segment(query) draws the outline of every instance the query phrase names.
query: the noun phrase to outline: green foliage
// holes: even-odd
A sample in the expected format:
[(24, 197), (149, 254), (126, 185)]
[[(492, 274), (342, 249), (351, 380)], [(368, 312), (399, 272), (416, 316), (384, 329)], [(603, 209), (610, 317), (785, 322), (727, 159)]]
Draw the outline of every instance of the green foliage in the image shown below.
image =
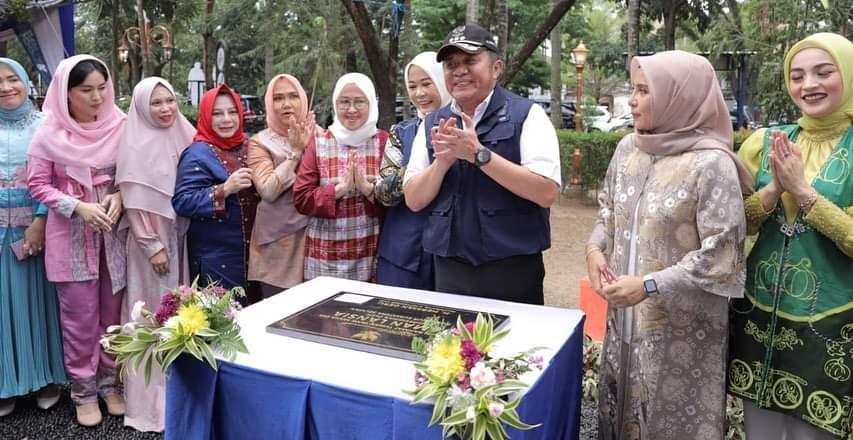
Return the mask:
[(575, 148), (579, 149), (581, 154), (580, 173), (583, 188), (588, 189), (599, 187), (604, 178), (612, 156), (618, 143), (627, 132), (604, 133), (598, 132), (583, 133), (570, 130), (559, 130), (558, 135), (560, 143), (560, 149), (562, 176), (563, 184), (569, 184), (573, 163), (573, 153)]
[(17, 21), (23, 23), (29, 22), (32, 18), (29, 10), (30, 2), (29, 0), (6, 0), (0, 4), (0, 22), (8, 18), (13, 18)]

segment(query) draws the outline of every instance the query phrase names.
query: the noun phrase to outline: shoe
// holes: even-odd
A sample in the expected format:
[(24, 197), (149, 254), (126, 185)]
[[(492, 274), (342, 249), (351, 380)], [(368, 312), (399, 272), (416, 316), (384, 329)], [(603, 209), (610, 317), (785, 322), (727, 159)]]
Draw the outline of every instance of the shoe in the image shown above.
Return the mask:
[(76, 415), (77, 421), (81, 426), (90, 427), (98, 425), (102, 420), (102, 415), (97, 401), (79, 405), (76, 406)]
[(14, 411), (16, 404), (16, 399), (14, 398), (0, 399), (0, 417), (4, 417), (10, 414)]
[(123, 416), (125, 413), (125, 401), (123, 397), (119, 394), (110, 394), (103, 397), (107, 407), (107, 411), (110, 415), (115, 416)]
[(61, 396), (60, 388), (53, 384), (46, 386), (38, 391), (36, 397), (36, 403), (38, 407), (43, 410), (49, 409), (57, 403)]

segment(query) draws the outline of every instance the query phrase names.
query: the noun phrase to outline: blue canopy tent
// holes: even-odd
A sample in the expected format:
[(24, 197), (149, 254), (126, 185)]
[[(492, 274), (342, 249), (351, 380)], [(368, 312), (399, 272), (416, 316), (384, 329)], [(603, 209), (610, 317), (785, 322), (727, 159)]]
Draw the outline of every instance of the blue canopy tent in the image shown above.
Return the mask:
[(17, 38), (28, 55), (32, 63), (37, 69), (42, 82), (49, 83), (57, 66), (62, 59), (75, 54), (74, 21), (74, 0), (32, 0), (28, 8), (30, 19), (25, 22), (8, 13), (8, 3), (0, 5), (0, 41), (4, 41)]

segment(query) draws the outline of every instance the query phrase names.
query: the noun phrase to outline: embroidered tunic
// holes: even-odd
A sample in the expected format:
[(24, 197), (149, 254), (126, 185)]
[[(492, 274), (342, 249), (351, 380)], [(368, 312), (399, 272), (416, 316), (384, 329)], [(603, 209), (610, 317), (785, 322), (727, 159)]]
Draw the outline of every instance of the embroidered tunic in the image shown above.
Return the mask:
[(244, 166), (247, 147), (243, 145), (230, 150), (225, 150), (203, 142), (194, 142), (182, 153), (178, 168), (175, 193), (172, 200), (176, 214), (191, 219), (187, 235), (187, 245), (191, 280), (197, 277), (201, 286), (212, 280), (227, 289), (239, 286), (246, 288), (248, 251), (258, 198), (253, 186), (226, 197), (222, 186), (231, 173)]
[[(853, 180), (851, 173), (853, 146), (853, 127), (847, 124), (833, 129), (809, 132), (795, 125), (781, 127), (803, 150), (806, 178), (820, 195), (807, 216), (799, 211), (796, 201), (788, 194), (783, 195), (782, 202), (770, 212), (765, 212), (757, 195), (746, 199), (747, 217), (751, 232), (758, 232), (758, 238), (749, 256), (745, 298), (732, 304), (733, 334), (729, 373), (729, 392), (763, 407), (788, 414), (840, 438), (849, 435), (853, 418), (853, 246)], [(768, 156), (770, 130), (755, 132), (738, 152), (756, 173), (756, 187), (761, 188), (771, 181)]]
[(294, 186), (294, 203), (300, 212), (311, 217), (307, 226), (304, 277), (306, 281), (323, 275), (371, 282), (375, 277), (377, 245), (381, 218), (381, 207), (353, 189), (351, 193), (335, 201), (335, 185), (341, 181), (346, 172), (346, 164), (350, 150), (354, 148), (358, 151), (359, 165), (369, 180), (374, 180), (378, 174), (385, 142), (388, 137), (387, 132), (379, 131), (363, 146), (352, 146), (339, 144), (328, 130), (316, 137), (315, 145), (309, 145), (303, 157)]
[(609, 308), (600, 377), (600, 413), (599, 434), (601, 439), (718, 440), (722, 438), (725, 418), (725, 360), (728, 335), (728, 298), (741, 296), (744, 276), (742, 245), (745, 229), (741, 191), (734, 163), (721, 151), (709, 150), (657, 157), (645, 153), (634, 147), (632, 134), (621, 141), (611, 161), (599, 200), (599, 216), (589, 242), (603, 250), (615, 275), (654, 276), (660, 293), (630, 308)]

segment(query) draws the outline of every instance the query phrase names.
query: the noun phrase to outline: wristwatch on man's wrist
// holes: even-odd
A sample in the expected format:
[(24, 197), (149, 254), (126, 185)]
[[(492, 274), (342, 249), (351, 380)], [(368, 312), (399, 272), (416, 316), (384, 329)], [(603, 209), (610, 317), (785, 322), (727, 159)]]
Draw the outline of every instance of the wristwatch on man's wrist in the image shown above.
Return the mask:
[(659, 292), (656, 281), (653, 279), (651, 275), (645, 275), (643, 278), (643, 288), (646, 294), (650, 297), (655, 296), (659, 294)]
[(485, 147), (481, 147), (480, 149), (475, 152), (474, 161), (474, 166), (481, 167), (489, 163), (491, 159), (491, 151)]

